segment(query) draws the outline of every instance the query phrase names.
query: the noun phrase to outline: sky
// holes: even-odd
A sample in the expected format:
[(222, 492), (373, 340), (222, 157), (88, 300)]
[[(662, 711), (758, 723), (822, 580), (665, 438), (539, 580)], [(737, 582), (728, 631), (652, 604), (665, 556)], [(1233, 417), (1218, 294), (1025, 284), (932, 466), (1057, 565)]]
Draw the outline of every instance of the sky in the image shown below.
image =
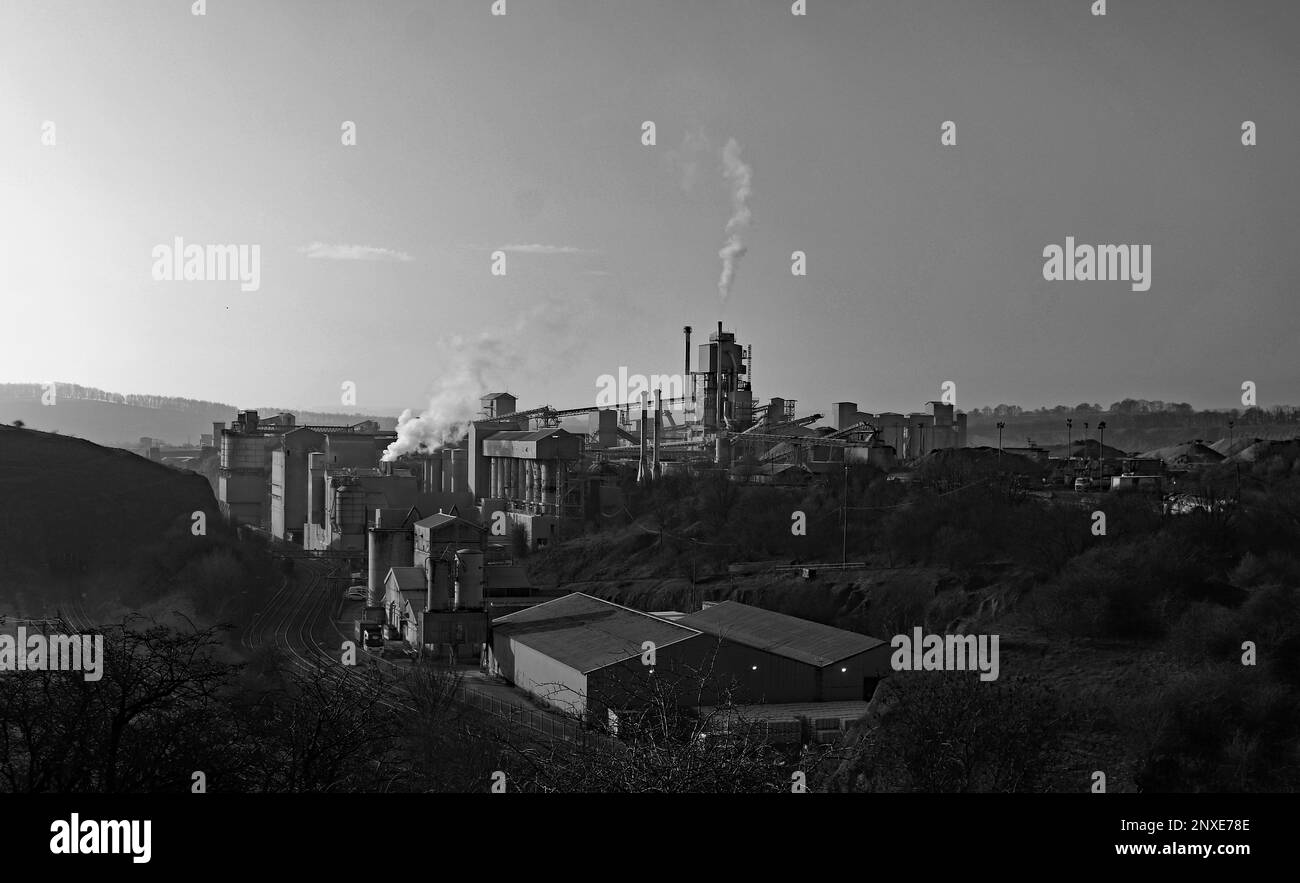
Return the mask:
[[(720, 321), (753, 349), (755, 398), (796, 398), (803, 414), (849, 399), (865, 411), (918, 411), (952, 380), (958, 406), (1107, 403), (1129, 397), (1239, 408), (1242, 382), (1255, 382), (1260, 405), (1297, 402), (1299, 171), (1300, 3), (1109, 0), (1105, 17), (1091, 15), (1091, 0), (807, 0), (806, 16), (768, 0), (508, 0), (506, 16), (492, 16), (490, 0), (208, 0), (202, 17), (184, 0), (4, 0), (0, 5), (0, 382), (73, 382), (115, 391), (205, 398), (243, 406), (340, 404), (342, 383), (354, 384), (357, 410), (419, 407), (452, 377), (519, 395), (521, 407), (594, 405), (601, 375), (680, 372), (686, 323), (699, 343)], [(237, 281), (155, 281), (154, 249), (181, 237), (185, 243), (258, 245), (261, 286), (244, 292)], [(1044, 279), (1044, 247), (1077, 243), (1150, 245), (1152, 285)], [(719, 294), (720, 250), (734, 231), (744, 246), (728, 296)], [(724, 161), (731, 140), (750, 187), (742, 207)], [(807, 253), (807, 276), (791, 275), (793, 251)], [(1257, 144), (1242, 145), (1244, 120), (1257, 124)], [(506, 275), (491, 274), (495, 250), (506, 252)], [(655, 122), (656, 144), (642, 144), (643, 121)], [(944, 122), (955, 123), (956, 145), (941, 144)], [(356, 145), (342, 144), (344, 121), (355, 123)]]

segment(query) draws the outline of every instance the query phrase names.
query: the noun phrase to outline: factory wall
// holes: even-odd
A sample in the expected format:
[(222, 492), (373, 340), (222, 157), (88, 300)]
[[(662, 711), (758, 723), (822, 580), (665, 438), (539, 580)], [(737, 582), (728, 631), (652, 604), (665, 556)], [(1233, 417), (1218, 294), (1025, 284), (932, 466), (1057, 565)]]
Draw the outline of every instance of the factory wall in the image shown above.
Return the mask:
[(703, 698), (704, 704), (717, 704), (729, 689), (731, 701), (744, 704), (853, 700), (869, 698), (876, 681), (890, 673), (890, 646), (886, 643), (858, 655), (828, 666), (820, 667), (765, 650), (705, 634), (682, 644), (695, 671), (710, 674)]
[(821, 688), (817, 699), (822, 701), (870, 700), (877, 681), (886, 677), (893, 671), (890, 662), (892, 648), (888, 642), (852, 657), (822, 668)]
[(218, 499), (223, 513), (232, 521), (269, 526), (270, 516), (269, 480), (271, 464), (271, 451), (280, 441), (279, 435), (244, 435), (227, 430), (222, 433), (220, 444), (220, 468), (218, 486)]
[(712, 673), (712, 682), (705, 696), (705, 704), (716, 704), (727, 690), (731, 691), (730, 700), (739, 703), (773, 703), (817, 700), (819, 691), (819, 672), (815, 667), (764, 651), (704, 634), (698, 646), (701, 653), (701, 669)]
[(223, 514), (232, 522), (259, 525), (263, 522), (263, 510), (266, 491), (264, 476), (239, 473), (227, 475), (219, 475), (218, 486), (219, 499)]
[(413, 565), (414, 531), (408, 527), (404, 529), (370, 529), (368, 533), (368, 554), (367, 588), (371, 596), (382, 589), (384, 577), (391, 568), (400, 566), (408, 567)]
[(494, 633), (492, 647), (494, 669), (516, 686), (542, 699), (559, 710), (582, 717), (587, 714), (587, 676), (504, 634)]

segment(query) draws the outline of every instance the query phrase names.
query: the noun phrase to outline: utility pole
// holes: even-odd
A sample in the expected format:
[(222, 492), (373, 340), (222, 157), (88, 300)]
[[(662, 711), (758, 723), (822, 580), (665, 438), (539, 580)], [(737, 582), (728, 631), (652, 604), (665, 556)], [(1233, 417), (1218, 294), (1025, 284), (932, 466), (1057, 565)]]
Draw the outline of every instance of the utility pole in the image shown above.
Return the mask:
[(842, 449), (843, 462), (843, 476), (842, 513), (842, 565), (847, 564), (847, 502), (848, 482), (847, 484), (848, 471), (847, 448)]
[(1104, 430), (1106, 427), (1106, 423), (1104, 420), (1099, 422), (1098, 426), (1099, 430), (1098, 472), (1098, 480), (1103, 480), (1104, 435)]
[(1001, 464), (1003, 443), (1002, 440), (1002, 435), (1005, 424), (1003, 421), (999, 421), (995, 424), (998, 430), (998, 439), (999, 465)]

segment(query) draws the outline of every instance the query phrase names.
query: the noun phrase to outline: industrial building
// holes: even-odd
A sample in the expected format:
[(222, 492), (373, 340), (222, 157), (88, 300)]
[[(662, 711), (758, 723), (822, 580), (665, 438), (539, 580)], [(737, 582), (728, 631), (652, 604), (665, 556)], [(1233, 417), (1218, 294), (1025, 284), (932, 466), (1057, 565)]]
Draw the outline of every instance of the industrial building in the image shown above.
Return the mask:
[[(611, 710), (625, 707), (629, 697), (644, 693), (657, 673), (661, 678), (671, 671), (683, 672), (698, 662), (701, 653), (685, 654), (688, 643), (701, 637), (700, 632), (651, 615), (581, 593), (574, 593), (492, 620), (488, 669), (561, 711), (591, 722), (602, 722)], [(654, 645), (655, 666), (641, 663), (647, 641)]]
[[(555, 706), (595, 722), (646, 699), (654, 678), (675, 686), (682, 701), (712, 704), (725, 698), (734, 703), (782, 703), (869, 700), (878, 682), (890, 672), (890, 646), (882, 640), (735, 602), (716, 603), (694, 614), (644, 613), (578, 592), (491, 621), (489, 670)], [(655, 665), (642, 664), (647, 641), (654, 645)]]
[[(306, 519), (306, 457), (313, 452), (328, 452), (329, 461), (341, 466), (371, 466), (378, 455), (397, 435), (392, 432), (382, 432), (375, 421), (367, 421), (345, 426), (297, 426), (294, 414), (285, 413), (267, 418), (261, 418), (256, 410), (240, 411), (228, 427), (214, 422), (213, 434), (219, 445), (218, 499), (223, 515), (232, 522), (273, 529), (273, 519), (279, 526), (278, 538), (286, 538), (289, 531), (299, 530)], [(274, 455), (277, 451), (281, 454), (277, 472)], [(279, 479), (273, 490), (273, 476)]]
[(439, 513), (422, 519), (414, 506), (409, 510), (379, 509), (368, 532), (367, 608), (381, 611), (391, 637), (445, 661), (479, 661), (487, 633), (486, 598), (528, 599), (535, 591), (523, 568), (512, 563), (501, 547), (488, 545), (486, 527), (451, 513)]
[(314, 551), (357, 552), (364, 556), (368, 547), (367, 530), (374, 524), (369, 515), (380, 509), (409, 509), (420, 504), (419, 481), (415, 476), (393, 474), (381, 468), (327, 466), (324, 453), (309, 453), (308, 458), (308, 478), (307, 519), (303, 528), (303, 548)]
[(525, 412), (515, 412), (516, 397), (502, 392), (483, 396), (481, 419), (472, 423), (468, 435), (468, 487), (485, 523), (491, 523), (500, 512), (509, 528), (520, 527), (530, 548), (539, 548), (580, 530), (585, 512), (585, 493), (587, 484), (581, 470), (585, 446), (585, 437), (568, 431), (557, 425), (564, 417), (592, 413), (594, 407), (561, 411), (545, 407)]
[(714, 660), (714, 669), (731, 678), (734, 701), (742, 703), (784, 703), (818, 701), (870, 700), (877, 683), (890, 672), (890, 647), (886, 641), (731, 600), (706, 606), (701, 611), (676, 619), (676, 623), (714, 637), (720, 642)]
[(954, 406), (940, 401), (927, 402), (931, 408), (930, 412), (915, 412), (905, 415), (897, 412), (867, 413), (859, 411), (856, 402), (837, 402), (832, 405), (837, 431), (844, 431), (856, 426), (868, 425), (874, 428), (879, 442), (892, 448), (898, 459), (914, 460), (932, 451), (967, 447), (967, 415), (963, 412), (956, 412)]

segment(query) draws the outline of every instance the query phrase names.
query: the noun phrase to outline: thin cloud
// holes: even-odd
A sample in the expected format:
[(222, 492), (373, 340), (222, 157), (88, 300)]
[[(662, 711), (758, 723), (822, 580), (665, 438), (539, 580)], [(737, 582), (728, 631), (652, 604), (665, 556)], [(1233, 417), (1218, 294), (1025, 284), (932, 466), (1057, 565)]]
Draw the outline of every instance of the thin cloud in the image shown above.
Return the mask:
[(363, 245), (343, 244), (330, 244), (319, 242), (314, 242), (309, 245), (300, 247), (299, 251), (312, 259), (408, 262), (414, 260), (412, 256), (404, 252), (387, 248)]
[(460, 247), (473, 250), (500, 251), (511, 253), (539, 255), (585, 255), (600, 254), (599, 250), (588, 249), (566, 245), (552, 245), (536, 243), (530, 244), (512, 244), (496, 246), (488, 246), (472, 244), (459, 246)]
[(507, 252), (542, 255), (567, 254), (593, 254), (592, 250), (585, 249), (572, 246), (562, 246), (538, 244), (516, 244), (500, 246), (500, 250)]

